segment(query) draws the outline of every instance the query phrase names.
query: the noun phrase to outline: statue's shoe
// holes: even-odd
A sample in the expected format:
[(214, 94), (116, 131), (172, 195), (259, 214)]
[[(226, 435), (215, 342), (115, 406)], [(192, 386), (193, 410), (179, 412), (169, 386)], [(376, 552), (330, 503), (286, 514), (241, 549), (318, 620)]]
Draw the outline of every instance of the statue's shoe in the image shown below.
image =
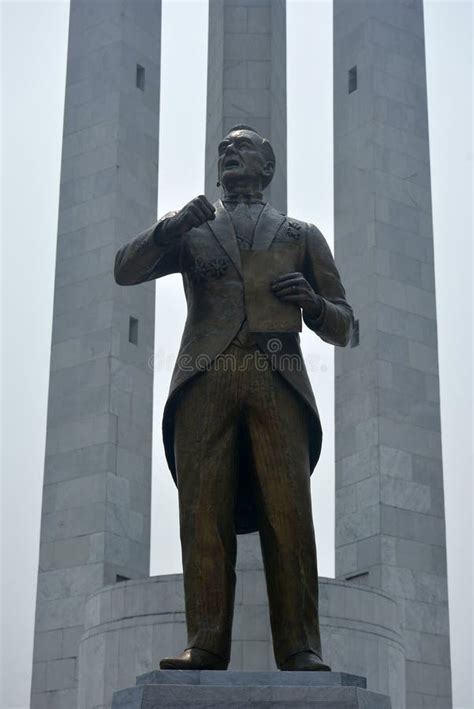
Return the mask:
[(305, 651), (294, 654), (287, 658), (281, 666), (279, 670), (286, 671), (331, 671), (331, 668), (323, 662), (322, 658), (310, 651)]
[(196, 648), (189, 648), (179, 655), (175, 657), (165, 658), (160, 661), (160, 669), (165, 670), (227, 670), (228, 662), (221, 657), (202, 649)]

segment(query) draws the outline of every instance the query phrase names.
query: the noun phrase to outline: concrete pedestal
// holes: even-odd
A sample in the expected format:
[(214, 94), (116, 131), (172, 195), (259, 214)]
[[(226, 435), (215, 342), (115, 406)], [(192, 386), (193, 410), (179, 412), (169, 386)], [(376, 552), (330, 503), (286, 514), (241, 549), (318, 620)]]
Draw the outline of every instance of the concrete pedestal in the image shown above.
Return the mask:
[[(154, 670), (162, 658), (182, 651), (186, 644), (183, 583), (181, 574), (124, 582), (105, 588), (90, 597), (86, 611), (86, 630), (81, 641), (79, 669), (79, 709), (111, 709), (113, 692), (135, 685), (135, 677)], [(324, 658), (333, 669), (351, 675), (366, 677), (368, 689), (390, 697), (393, 709), (405, 709), (404, 649), (398, 631), (400, 624), (396, 603), (387, 595), (363, 585), (353, 585), (332, 579), (319, 578), (320, 618)], [(245, 565), (238, 568), (230, 669), (228, 673), (216, 672), (221, 677), (236, 671), (238, 676), (264, 676), (268, 673), (283, 676), (275, 669), (266, 588), (261, 560), (248, 554)], [(320, 673), (303, 673), (312, 677)]]
[(363, 677), (335, 672), (250, 672), (180, 671), (154, 671), (138, 677), (136, 687), (115, 692), (111, 709), (149, 709), (201, 707), (231, 707), (236, 709), (242, 707), (263, 708), (284, 706), (301, 709), (312, 707), (332, 709), (391, 709), (391, 702), (387, 696), (366, 690), (366, 681)]

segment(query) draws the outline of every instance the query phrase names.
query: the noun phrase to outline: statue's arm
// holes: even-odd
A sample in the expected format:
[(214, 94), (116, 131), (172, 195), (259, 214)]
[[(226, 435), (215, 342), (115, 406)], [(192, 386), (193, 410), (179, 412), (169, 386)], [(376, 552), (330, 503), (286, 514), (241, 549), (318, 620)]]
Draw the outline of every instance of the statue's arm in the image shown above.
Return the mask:
[(353, 310), (347, 301), (344, 288), (330, 249), (324, 237), (316, 226), (309, 225), (306, 241), (305, 268), (305, 276), (320, 299), (321, 310), (319, 315), (315, 320), (306, 316), (303, 310), (303, 317), (306, 325), (325, 341), (336, 346), (345, 346), (349, 343), (353, 326)]
[(169, 221), (176, 213), (171, 211), (154, 225), (120, 248), (116, 255), (114, 273), (115, 281), (120, 285), (134, 285), (180, 271), (180, 256), (182, 235), (176, 234), (174, 230), (166, 227)]
[(119, 250), (116, 256), (114, 275), (118, 285), (133, 285), (181, 271), (181, 249), (184, 235), (191, 230), (210, 220), (215, 218), (215, 208), (204, 195), (200, 195), (186, 204), (181, 210), (167, 213), (158, 223), (138, 236)]

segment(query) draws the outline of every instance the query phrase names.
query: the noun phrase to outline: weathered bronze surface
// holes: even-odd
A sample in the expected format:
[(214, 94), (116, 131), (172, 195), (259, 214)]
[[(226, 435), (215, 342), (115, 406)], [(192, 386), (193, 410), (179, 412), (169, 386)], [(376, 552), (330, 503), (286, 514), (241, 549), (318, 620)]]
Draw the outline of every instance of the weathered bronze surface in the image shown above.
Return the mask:
[(178, 487), (188, 641), (184, 654), (161, 661), (162, 669), (226, 669), (229, 660), (235, 583), (236, 534), (259, 530), (266, 575), (275, 657), (281, 670), (327, 670), (321, 655), (318, 612), (318, 577), (311, 507), (310, 476), (320, 455), (322, 433), (316, 404), (300, 350), (298, 333), (302, 314), (305, 324), (327, 343), (344, 347), (350, 339), (353, 316), (329, 247), (317, 227), (288, 217), (265, 203), (261, 192), (272, 180), (276, 162), (270, 143), (247, 126), (237, 126), (220, 142), (218, 170), (224, 197), (214, 205), (201, 195), (177, 211), (168, 214), (117, 252), (114, 277), (119, 285), (132, 285), (178, 272), (182, 274), (189, 311), (163, 417), (163, 435), (168, 464)]

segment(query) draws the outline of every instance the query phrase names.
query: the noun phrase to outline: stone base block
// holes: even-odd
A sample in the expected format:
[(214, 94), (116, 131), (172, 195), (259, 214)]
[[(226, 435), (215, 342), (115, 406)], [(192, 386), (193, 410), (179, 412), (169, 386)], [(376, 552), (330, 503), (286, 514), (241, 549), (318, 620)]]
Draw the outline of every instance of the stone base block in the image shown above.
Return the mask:
[[(132, 580), (105, 587), (91, 596), (87, 602), (85, 629), (80, 645), (78, 709), (111, 709), (113, 692), (135, 686), (136, 677), (156, 668), (161, 658), (180, 653), (187, 644), (182, 575), (171, 575)], [(319, 578), (321, 636), (325, 661), (335, 670), (367, 678), (367, 689), (390, 697), (393, 709), (405, 709), (405, 653), (400, 631), (401, 626), (398, 606), (391, 597), (377, 589), (333, 579)], [(254, 673), (261, 678), (268, 672), (277, 674), (274, 658), (266, 587), (262, 561), (251, 554), (253, 547), (249, 545), (240, 556), (237, 577), (230, 670), (240, 676)]]
[(137, 685), (153, 685), (157, 684), (229, 686), (233, 687), (238, 686), (306, 686), (317, 687), (348, 686), (366, 689), (367, 682), (365, 677), (341, 672), (271, 672), (259, 671), (255, 672), (235, 671), (195, 671), (157, 670), (137, 676)]
[(281, 706), (290, 709), (305, 709), (313, 707), (320, 709), (391, 709), (391, 701), (387, 696), (366, 690), (366, 678), (343, 673), (329, 672), (256, 672), (168, 671), (154, 671), (138, 677), (136, 687), (118, 691), (114, 694), (112, 709), (184, 709), (189, 707), (238, 709), (248, 707), (255, 709), (268, 709)]

